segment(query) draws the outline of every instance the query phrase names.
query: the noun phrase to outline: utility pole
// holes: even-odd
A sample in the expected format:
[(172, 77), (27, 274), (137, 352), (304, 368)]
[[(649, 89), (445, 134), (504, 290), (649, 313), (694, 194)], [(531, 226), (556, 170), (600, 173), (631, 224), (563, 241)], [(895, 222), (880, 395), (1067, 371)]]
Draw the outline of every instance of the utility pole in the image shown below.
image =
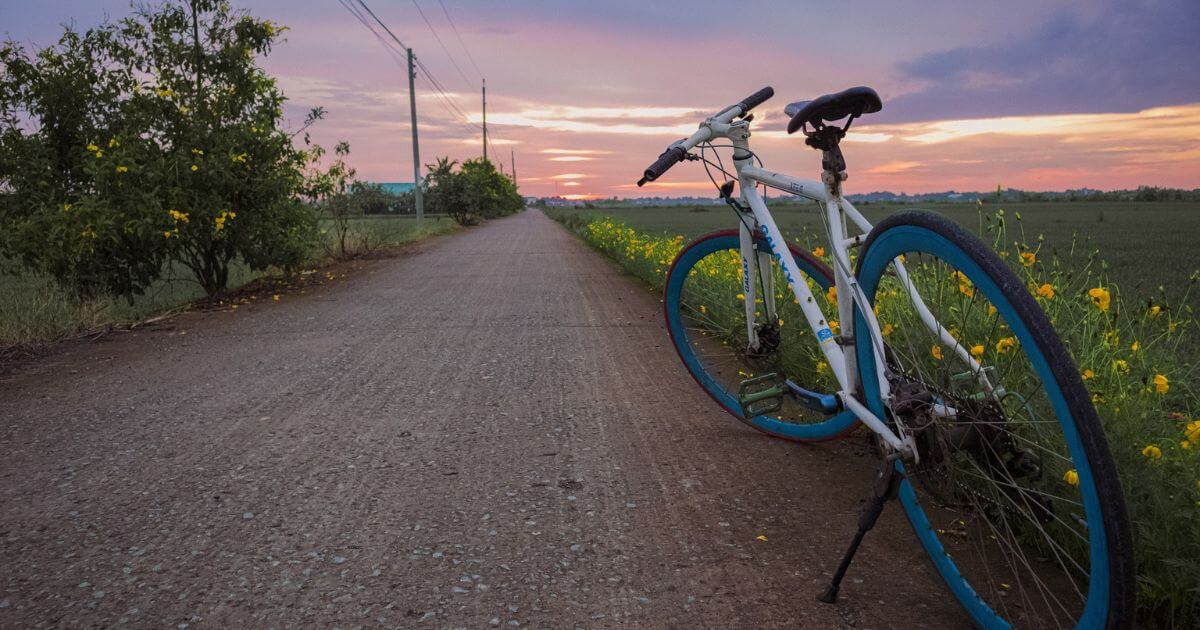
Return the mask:
[(514, 150), (510, 147), (510, 155), (512, 178), (514, 185), (516, 185), (516, 179), (515, 158), (515, 154)]
[(486, 79), (482, 79), (482, 119), (483, 141), (483, 157), (485, 161), (488, 159), (487, 144), (487, 132), (486, 109)]
[(417, 220), (423, 219), (423, 199), (420, 170), (419, 146), (414, 82), (416, 74), (414, 67), (414, 55), (412, 49), (407, 48), (408, 72), (412, 135), (414, 184), (415, 205)]

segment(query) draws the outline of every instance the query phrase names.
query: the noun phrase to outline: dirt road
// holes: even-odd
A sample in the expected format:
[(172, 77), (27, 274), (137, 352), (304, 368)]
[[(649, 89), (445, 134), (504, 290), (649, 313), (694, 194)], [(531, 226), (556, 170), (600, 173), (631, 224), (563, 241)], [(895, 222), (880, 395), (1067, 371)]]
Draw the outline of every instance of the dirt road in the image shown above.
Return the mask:
[(849, 538), (873, 469), (861, 440), (811, 447), (783, 443), (753, 432), (726, 415), (699, 390), (678, 363), (664, 332), (657, 298), (535, 210), (428, 244), (416, 255), (373, 263), (360, 273), (312, 291), (231, 311), (183, 315), (155, 328), (69, 345), (0, 382), (0, 626), (293, 627), (299, 625), (453, 627), (958, 627), (967, 622), (932, 571), (895, 506), (865, 543), (836, 607), (814, 601)]

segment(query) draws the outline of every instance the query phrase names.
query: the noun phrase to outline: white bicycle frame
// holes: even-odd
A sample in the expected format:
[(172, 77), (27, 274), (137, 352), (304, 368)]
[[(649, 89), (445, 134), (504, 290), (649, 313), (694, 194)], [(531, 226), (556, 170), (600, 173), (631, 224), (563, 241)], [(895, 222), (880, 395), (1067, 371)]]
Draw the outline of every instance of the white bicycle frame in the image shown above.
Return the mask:
[[(855, 310), (858, 305), (872, 340), (880, 391), (884, 401), (890, 406), (891, 394), (883, 352), (884, 345), (880, 325), (852, 270), (849, 252), (862, 244), (873, 225), (840, 193), (839, 174), (824, 172), (822, 181), (806, 180), (763, 169), (752, 163), (753, 155), (749, 150), (749, 120), (733, 120), (744, 113), (740, 106), (734, 106), (701, 123), (699, 130), (690, 137), (673, 144), (688, 151), (702, 143), (722, 138), (730, 140), (734, 150), (734, 164), (738, 178), (742, 205), (751, 211), (739, 227), (748, 340), (752, 347), (757, 343), (756, 318), (756, 280), (760, 280), (764, 289), (763, 302), (767, 321), (773, 321), (776, 311), (769, 256), (776, 259), (840, 387), (836, 395), (844, 408), (850, 410), (896, 452), (915, 460), (917, 453), (911, 434), (901, 425), (899, 435), (853, 396), (860, 388), (855, 352), (845, 350), (854, 338)], [(835, 335), (791, 254), (757, 187), (759, 183), (821, 204), (829, 237), (837, 299), (837, 313), (841, 335)], [(898, 258), (894, 263), (898, 278), (905, 287), (922, 322), (970, 368), (987, 392), (994, 391), (981, 365), (935, 318), (918, 293), (902, 261)], [(752, 233), (754, 229), (761, 230), (771, 252), (762, 252), (755, 249)], [(938, 404), (933, 410), (937, 415), (953, 417), (955, 409)]]

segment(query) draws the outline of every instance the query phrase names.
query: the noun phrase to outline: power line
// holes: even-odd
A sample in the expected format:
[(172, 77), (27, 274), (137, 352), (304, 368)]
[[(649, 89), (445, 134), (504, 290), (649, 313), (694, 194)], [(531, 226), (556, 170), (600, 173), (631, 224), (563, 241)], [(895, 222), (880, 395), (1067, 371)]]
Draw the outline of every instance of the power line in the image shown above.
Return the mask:
[(441, 48), (445, 52), (451, 63), (469, 87), (473, 87), (471, 80), (467, 78), (466, 74), (462, 70), (450, 52), (421, 8), (417, 0), (411, 0), (414, 6), (433, 35)]
[(453, 19), (450, 15), (443, 1), (442, 0), (438, 0), (439, 4), (443, 10), (443, 12), (451, 26), (453, 31), (461, 46), (466, 54), (468, 59), (482, 80), (483, 74), (476, 63), (460, 34)]
[[(364, 0), (338, 0), (342, 5), (363, 24), (384, 47), (398, 65), (407, 68), (407, 55), (409, 49), (366, 4)], [(415, 66), (420, 74), (417, 78), (422, 79), (440, 100), (451, 117), (452, 122), (462, 125), (474, 134), (482, 131), (482, 125), (471, 122), (470, 117), (419, 58), (414, 58)], [(455, 67), (468, 83), (470, 82), (440, 39), (415, 0), (414, 4)], [(390, 39), (390, 43), (370, 22), (378, 25)], [(464, 48), (477, 72), (478, 68), (464, 44)], [(491, 138), (487, 138), (489, 149), (494, 153), (490, 143)], [(457, 34), (457, 30), (451, 21), (452, 26)]]
[(398, 63), (401, 63), (397, 52), (392, 45), (379, 34), (358, 8), (353, 5), (347, 0), (338, 0), (340, 4), (350, 12), (360, 23), (364, 25), (380, 43), (394, 60)]
[(356, 0), (358, 5), (360, 5), (387, 33), (401, 48), (406, 49), (408, 48), (378, 17), (365, 3), (363, 0)]
[[(366, 4), (363, 0), (353, 0), (363, 11), (358, 10), (349, 4), (347, 0), (338, 0), (383, 43), (398, 64), (405, 65), (401, 60), (408, 48)], [(473, 127), (479, 127), (470, 122), (469, 117), (463, 109), (434, 76), (432, 72), (418, 58), (415, 64), (436, 93), (442, 100), (451, 114), (460, 118), (469, 125)], [(366, 18), (366, 14), (370, 16), (401, 49), (397, 50), (381, 36)], [(362, 11), (366, 12), (365, 16)]]

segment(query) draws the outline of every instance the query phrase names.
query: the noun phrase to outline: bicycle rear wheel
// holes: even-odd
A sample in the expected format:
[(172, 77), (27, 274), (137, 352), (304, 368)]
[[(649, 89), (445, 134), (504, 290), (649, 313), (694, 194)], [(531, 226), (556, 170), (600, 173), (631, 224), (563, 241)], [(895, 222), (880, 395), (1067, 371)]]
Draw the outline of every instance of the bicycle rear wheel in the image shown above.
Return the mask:
[[(948, 586), (976, 623), (984, 627), (1126, 627), (1133, 622), (1135, 589), (1130, 528), (1118, 479), (1097, 415), (1078, 372), (1048, 318), (1015, 275), (991, 250), (951, 221), (933, 213), (913, 212), (892, 215), (868, 235), (858, 270), (861, 287), (874, 306), (885, 337), (891, 404), (881, 399), (870, 336), (860, 334), (855, 344), (865, 403), (874, 413), (910, 428), (917, 442), (920, 463), (896, 465), (903, 475), (898, 497), (921, 543)], [(931, 330), (922, 315), (922, 306), (908, 296), (898, 257), (929, 312), (943, 328)], [(862, 313), (858, 313), (856, 330), (865, 330)]]
[[(664, 313), (669, 334), (682, 362), (700, 386), (729, 413), (757, 430), (793, 441), (820, 441), (841, 437), (859, 426), (854, 414), (816, 411), (788, 395), (780, 400), (780, 409), (764, 413), (746, 413), (742, 403), (743, 385), (747, 380), (776, 377), (828, 398), (837, 389), (836, 383), (775, 258), (761, 255), (769, 279), (770, 295), (762, 295), (763, 281), (757, 282), (756, 308), (762, 337), (770, 339), (767, 345), (751, 351), (749, 347), (738, 230), (725, 230), (702, 236), (682, 251), (670, 269), (664, 291)], [(796, 281), (807, 282), (819, 301), (832, 284), (832, 272), (815, 256), (788, 246), (803, 276)], [(754, 240), (760, 252), (771, 252), (765, 240), (759, 234)], [(776, 321), (766, 321), (772, 301), (776, 310)]]

